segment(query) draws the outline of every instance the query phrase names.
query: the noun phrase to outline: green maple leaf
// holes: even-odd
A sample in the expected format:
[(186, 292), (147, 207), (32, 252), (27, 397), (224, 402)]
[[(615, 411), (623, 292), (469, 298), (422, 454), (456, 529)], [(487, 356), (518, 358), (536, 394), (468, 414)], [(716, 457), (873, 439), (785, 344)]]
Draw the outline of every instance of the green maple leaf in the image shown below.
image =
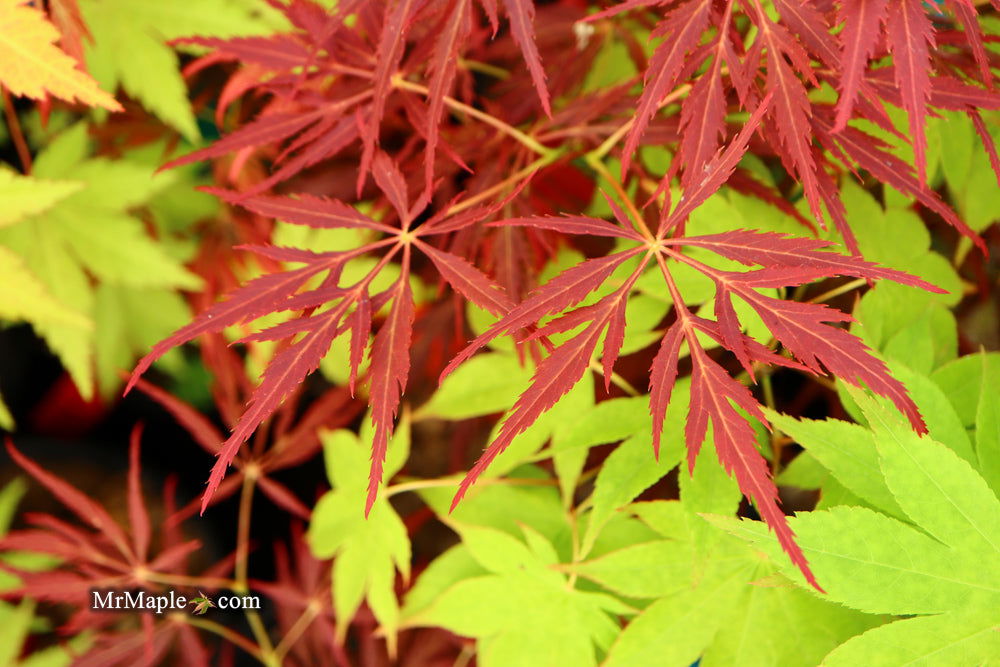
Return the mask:
[[(607, 650), (619, 630), (614, 615), (632, 613), (634, 609), (606, 594), (575, 589), (568, 581), (566, 573), (558, 571), (560, 558), (554, 545), (541, 533), (525, 524), (520, 524), (521, 539), (495, 527), (450, 522), (462, 539), (462, 545), (437, 562), (408, 598), (404, 613), (404, 627), (434, 626), (477, 639), (477, 660), (485, 667), (493, 665), (539, 665), (570, 664), (584, 667), (597, 664), (597, 652)], [(425, 593), (429, 588), (438, 589), (432, 597)]]
[(88, 70), (104, 90), (115, 91), (119, 85), (132, 97), (190, 141), (198, 142), (200, 135), (188, 98), (177, 55), (166, 42), (172, 39), (191, 36), (220, 37), (270, 33), (284, 25), (278, 13), (264, 3), (253, 0), (201, 0), (197, 3), (153, 2), (146, 0), (80, 0), (79, 7), (94, 38), (86, 53)]
[(42, 212), (50, 208), (59, 201), (79, 190), (83, 187), (81, 183), (69, 181), (54, 181), (19, 175), (0, 167), (0, 199), (5, 203), (0, 213), (0, 228), (16, 223), (28, 216)]
[[(866, 632), (844, 643), (825, 658), (824, 665), (979, 664), (1000, 653), (1000, 501), (978, 470), (949, 447), (926, 436), (917, 436), (896, 411), (856, 390), (851, 393), (868, 420), (884, 487), (890, 492), (893, 505), (871, 493), (867, 499), (876, 509), (843, 506), (801, 514), (789, 521), (817, 577), (831, 600), (865, 612), (911, 616)], [(784, 573), (808, 591), (808, 585), (781, 557), (777, 542), (758, 523), (715, 520), (721, 526), (771, 555)], [(983, 391), (980, 404), (983, 430), (995, 425), (997, 394)], [(988, 433), (978, 440), (979, 449), (997, 447), (995, 438)], [(811, 444), (806, 430), (798, 436), (808, 449)]]
[[(366, 418), (360, 437), (347, 429), (321, 434), (328, 476), (334, 489), (320, 498), (313, 512), (307, 536), (311, 550), (319, 558), (333, 558), (332, 590), (338, 637), (342, 641), (361, 602), (366, 601), (387, 636), (390, 650), (394, 652), (399, 620), (399, 605), (395, 592), (396, 572), (408, 580), (410, 573), (410, 542), (406, 528), (384, 492), (380, 493), (366, 519), (364, 512), (372, 437), (371, 419)], [(408, 456), (410, 440), (408, 417), (404, 416), (390, 441), (384, 465), (384, 479), (388, 480), (400, 469)]]
[(681, 471), (681, 500), (637, 503), (627, 507), (657, 532), (660, 539), (631, 545), (575, 565), (571, 570), (624, 598), (651, 599), (649, 606), (628, 624), (608, 653), (604, 666), (651, 664), (682, 667), (700, 660), (700, 665), (815, 665), (822, 656), (842, 641), (881, 622), (879, 617), (857, 612), (814, 597), (796, 587), (755, 550), (714, 529), (697, 515), (703, 512), (734, 514), (742, 497), (734, 481), (724, 471), (709, 449), (698, 457), (693, 477)]
[[(21, 207), (15, 222), (0, 228), (0, 261), (16, 281), (0, 290), (0, 317), (29, 321), (64, 364), (84, 397), (91, 396), (96, 383), (107, 393), (116, 389), (118, 369), (129, 366), (132, 356), (185, 321), (188, 312), (176, 289), (198, 289), (201, 281), (147, 234), (144, 224), (129, 211), (146, 203), (175, 177), (155, 175), (152, 167), (121, 160), (90, 157), (85, 124), (78, 124), (60, 134), (35, 159), (34, 177), (45, 183), (60, 183), (59, 197), (53, 197), (51, 188), (44, 194), (40, 204), (32, 208)], [(102, 307), (110, 299), (129, 302), (135, 307)]]

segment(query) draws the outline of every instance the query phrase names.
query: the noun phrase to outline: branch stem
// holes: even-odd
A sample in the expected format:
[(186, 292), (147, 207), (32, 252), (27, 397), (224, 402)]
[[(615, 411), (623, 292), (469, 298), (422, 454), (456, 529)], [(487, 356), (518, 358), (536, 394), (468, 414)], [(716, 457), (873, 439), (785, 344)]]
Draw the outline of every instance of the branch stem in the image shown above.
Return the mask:
[[(540, 155), (548, 155), (558, 150), (543, 145), (536, 139), (499, 119), (492, 115), (465, 104), (449, 96), (443, 96), (443, 103), (453, 110), (463, 113), (484, 123), (505, 134)], [(430, 94), (429, 89), (425, 86), (408, 81), (397, 75), (393, 79), (393, 85), (399, 89), (417, 93), (425, 96)]]
[[(248, 580), (249, 541), (253, 495), (257, 477), (245, 473), (241, 490), (236, 551), (234, 592), (245, 592), (249, 591)], [(280, 661), (275, 660), (273, 644), (259, 616), (255, 610), (245, 609), (245, 614), (249, 625), (260, 648), (261, 655), (266, 665), (280, 665)]]
[(290, 628), (273, 652), (274, 657), (278, 664), (282, 664), (284, 657), (298, 639), (306, 630), (319, 613), (318, 609), (314, 604), (310, 604), (305, 608), (300, 616)]
[(2, 101), (9, 131), (25, 175), (30, 175), (32, 168), (32, 160), (30, 151), (20, 125), (11, 95), (5, 86), (0, 85), (0, 95), (2, 95)]
[(270, 665), (270, 664), (258, 646), (254, 645), (249, 639), (219, 623), (208, 619), (184, 614), (179, 614), (185, 623), (217, 635), (229, 642), (237, 646), (249, 654), (265, 665)]

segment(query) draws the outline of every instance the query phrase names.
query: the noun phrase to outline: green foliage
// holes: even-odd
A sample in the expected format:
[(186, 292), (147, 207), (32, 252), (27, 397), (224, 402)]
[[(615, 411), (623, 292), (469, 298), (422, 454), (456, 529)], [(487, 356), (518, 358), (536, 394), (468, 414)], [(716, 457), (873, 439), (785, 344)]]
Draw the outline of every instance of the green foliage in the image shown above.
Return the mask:
[[(859, 392), (852, 392), (870, 424), (862, 437), (856, 427), (802, 422), (801, 428), (791, 419), (782, 420), (782, 428), (789, 427), (799, 441), (845, 485), (863, 468), (869, 482), (855, 487), (874, 508), (841, 506), (799, 515), (791, 523), (830, 600), (867, 612), (912, 617), (870, 630), (844, 643), (827, 657), (824, 664), (977, 664), (1000, 652), (1000, 639), (995, 630), (1000, 620), (1000, 502), (983, 475), (984, 469), (961, 458), (951, 446), (914, 433), (892, 408)], [(712, 521), (776, 558), (781, 554), (778, 545), (758, 524), (717, 519)], [(829, 436), (838, 431), (854, 435), (838, 442), (844, 450), (865, 457), (852, 468), (830, 455)], [(985, 418), (976, 431), (996, 428), (991, 416), (1000, 400), (994, 393), (986, 399), (993, 407), (981, 410)], [(811, 590), (794, 568), (783, 564), (780, 570), (807, 590)], [(994, 444), (989, 434), (977, 439), (977, 447), (991, 456)], [(872, 474), (873, 453), (877, 455), (878, 475)]]
[(15, 193), (15, 207), (0, 229), (0, 263), (8, 279), (0, 290), (0, 315), (7, 319), (29, 321), (65, 365), (83, 396), (90, 397), (96, 384), (106, 396), (119, 386), (118, 372), (129, 365), (137, 354), (184, 322), (189, 312), (176, 290), (198, 288), (202, 281), (186, 270), (167, 244), (155, 242), (133, 211), (148, 205), (177, 178), (174, 174), (156, 175), (153, 167), (134, 160), (91, 157), (86, 125), (80, 122), (59, 133), (36, 158), (32, 177), (5, 177), (8, 188), (37, 195), (31, 204)]
[[(387, 634), (391, 646), (395, 646), (395, 637), (399, 624), (399, 610), (395, 589), (397, 571), (407, 580), (410, 573), (410, 541), (405, 527), (384, 493), (377, 499), (367, 518), (363, 514), (366, 492), (366, 476), (372, 431), (369, 420), (365, 419), (366, 427), (359, 436), (345, 429), (323, 434), (323, 445), (328, 477), (334, 488), (319, 500), (314, 510), (307, 539), (313, 552), (321, 558), (334, 558), (332, 581), (333, 607), (338, 619), (344, 620), (337, 628), (341, 641), (347, 631), (346, 621), (352, 618), (362, 601), (366, 601)], [(385, 466), (385, 478), (391, 478), (405, 462), (409, 453), (410, 437), (408, 422), (403, 420), (390, 443)]]
[(80, 9), (94, 37), (86, 52), (88, 70), (104, 90), (115, 91), (120, 86), (129, 95), (191, 142), (199, 142), (200, 134), (189, 100), (186, 86), (179, 70), (178, 56), (165, 42), (173, 39), (192, 36), (219, 37), (270, 33), (284, 25), (280, 15), (262, 4), (243, 0), (204, 0), (193, 6), (169, 2), (147, 2), (143, 0), (80, 0)]
[[(431, 627), (470, 640), (479, 666), (729, 666), (984, 664), (1000, 653), (1000, 353), (960, 355), (979, 344), (959, 323), (995, 266), (966, 262), (975, 231), (991, 242), (1000, 193), (973, 117), (998, 139), (993, 85), (975, 83), (976, 54), (960, 45), (974, 30), (934, 24), (952, 59), (923, 57), (932, 31), (910, 43), (930, 78), (905, 73), (897, 29), (879, 32), (908, 7), (919, 27), (928, 15), (896, 2), (876, 18), (877, 61), (854, 48), (855, 69), (874, 76), (851, 96), (828, 83), (850, 75), (842, 11), (788, 18), (801, 3), (732, 4), (719, 24), (724, 3), (690, 2), (651, 9), (668, 17), (650, 39), (658, 14), (626, 14), (570, 24), (576, 4), (505, 0), (503, 27), (486, 40), (494, 1), (359, 3), (344, 16), (322, 13), (337, 2), (71, 0), (30, 5), (59, 24), (66, 52), (77, 46), (94, 85), (120, 97), (126, 113), (66, 107), (11, 108), (0, 132), (25, 175), (0, 166), (0, 319), (30, 325), (56, 355), (85, 398), (116, 395), (120, 371), (191, 318), (184, 291), (210, 303), (233, 284), (256, 281), (240, 313), (219, 326), (233, 354), (204, 345), (199, 392), (230, 428), (246, 405), (257, 416), (223, 448), (219, 477), (234, 462), (248, 500), (255, 489), (305, 517), (313, 488), (287, 490), (267, 475), (307, 461), (294, 447), (322, 446), (329, 489), (314, 505), (305, 542), (280, 554), (288, 576), (270, 585), (277, 611), (234, 630), (212, 620), (213, 604), (200, 590), (189, 623), (155, 622), (159, 645), (171, 623), (185, 651), (194, 636), (234, 645), (267, 665), (301, 662), (296, 650), (386, 643), (389, 659)], [(65, 665), (73, 654), (61, 646), (19, 657), (50, 625), (31, 598), (0, 605), (0, 665)], [(765, 523), (748, 517), (785, 518), (767, 494), (747, 490), (774, 477), (789, 521), (822, 590), (809, 584)], [(844, 384), (882, 378), (881, 359), (927, 423), (922, 437), (890, 404)], [(912, 274), (944, 289), (944, 295), (888, 281), (869, 284), (871, 264), (810, 248), (813, 238), (851, 246), (866, 260)], [(651, 374), (651, 394), (669, 384), (662, 434), (654, 434), (646, 383), (655, 349), (675, 328), (677, 368)], [(823, 302), (854, 313), (850, 329), (876, 353), (806, 357), (843, 332)], [(550, 360), (591, 326), (584, 316), (624, 287), (620, 302), (588, 346), (555, 370)], [(268, 298), (267, 282), (329, 251), (351, 256), (279, 294)], [(222, 145), (193, 153), (218, 162), (158, 169), (177, 152), (199, 147), (217, 98)], [(510, 435), (459, 505), (452, 501), (474, 449)], [(437, 359), (469, 335), (493, 337), (434, 388)], [(558, 283), (560, 275), (646, 243), (600, 280)], [(219, 438), (214, 426), (168, 396), (160, 401), (209, 449)], [(812, 309), (817, 321), (782, 316), (808, 339), (800, 350), (765, 321), (783, 307)], [(233, 589), (253, 587), (248, 565), (248, 503), (242, 504)], [(135, 581), (163, 586), (200, 580), (192, 574), (135, 566)], [(808, 384), (792, 416), (773, 389), (786, 373)], [(24, 488), (17, 480), (0, 491), (0, 538), (6, 533)], [(129, 520), (137, 546), (144, 538), (138, 476), (130, 477)], [(4, 563), (43, 572), (61, 563), (32, 553), (5, 552)], [(803, 418), (805, 400), (817, 397), (851, 420)], [(817, 372), (844, 361), (836, 383), (780, 364), (795, 357)], [(547, 301), (499, 335), (495, 325), (541, 294)], [(344, 322), (329, 322), (308, 356), (295, 350), (332, 311)], [(728, 256), (692, 240), (737, 232)], [(331, 385), (321, 400), (305, 377), (318, 367)], [(208, 53), (192, 80), (193, 103), (181, 62)], [(360, 404), (370, 404), (360, 429), (317, 430), (321, 422), (356, 425)], [(340, 313), (326, 297), (360, 285)], [(757, 293), (774, 299), (772, 313), (748, 305)], [(288, 36), (223, 43), (212, 39), (276, 33)], [(183, 368), (177, 350), (157, 362), (168, 371)], [(0, 568), (0, 592), (11, 592), (19, 580)], [(823, 273), (824, 255), (855, 271)], [(226, 211), (198, 185), (213, 185), (231, 207)], [(579, 200), (573, 209), (546, 200), (552, 192)], [(0, 399), (0, 429), (14, 429), (13, 417)], [(239, 242), (256, 246), (257, 259), (228, 250)], [(266, 401), (267, 371), (285, 379)], [(285, 177), (250, 195), (268, 171)], [(55, 19), (79, 4), (82, 22)], [(834, 102), (851, 125), (833, 128)], [(119, 629), (95, 628), (113, 648)], [(284, 221), (269, 213), (306, 202)], [(990, 15), (981, 24), (995, 38), (1000, 22)], [(509, 57), (520, 49), (531, 79)], [(87, 634), (69, 640), (69, 648), (86, 648)], [(197, 323), (188, 345), (212, 327)]]
[[(561, 645), (574, 656), (574, 664), (747, 665), (966, 664), (996, 654), (1000, 573), (1000, 503), (989, 486), (997, 484), (998, 435), (995, 354), (981, 354), (944, 364), (932, 377), (895, 363), (893, 372), (903, 378), (927, 420), (931, 435), (919, 437), (893, 407), (856, 390), (846, 393), (862, 422), (799, 419), (768, 411), (772, 424), (806, 449), (778, 479), (786, 485), (823, 489), (819, 508), (789, 520), (826, 593), (811, 589), (761, 522), (734, 519), (742, 495), (708, 448), (704, 448), (691, 475), (679, 469), (680, 500), (635, 502), (636, 497), (679, 464), (683, 412), (668, 414), (659, 462), (652, 463), (648, 411), (642, 399), (622, 398), (604, 401), (574, 414), (572, 426), (545, 451), (554, 455), (619, 442), (600, 466), (588, 495), (566, 506), (552, 487), (560, 481), (531, 465), (483, 482), (451, 513), (449, 487), (421, 488), (420, 495), (462, 540), (431, 563), (408, 593), (402, 611), (402, 627), (437, 626), (477, 640), (477, 655), (488, 664), (550, 665)], [(493, 402), (480, 403), (475, 382), (461, 377), (440, 389), (496, 411), (514, 399), (510, 391), (487, 383), (480, 388)], [(947, 388), (963, 386), (974, 408), (959, 415)], [(503, 356), (497, 352), (481, 356), (482, 373)], [(523, 435), (534, 444), (521, 450), (525, 458), (545, 435)], [(682, 380), (675, 389), (682, 410), (688, 388)], [(424, 419), (439, 417), (424, 407)]]

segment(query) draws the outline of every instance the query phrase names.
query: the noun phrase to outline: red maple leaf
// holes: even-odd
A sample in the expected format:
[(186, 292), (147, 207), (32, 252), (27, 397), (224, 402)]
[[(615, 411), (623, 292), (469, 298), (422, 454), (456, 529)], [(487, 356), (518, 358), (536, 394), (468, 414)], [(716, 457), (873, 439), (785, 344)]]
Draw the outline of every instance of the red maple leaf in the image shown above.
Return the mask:
[[(416, 227), (413, 222), (429, 203), (424, 196), (411, 205), (405, 181), (397, 165), (384, 152), (377, 153), (373, 169), (375, 180), (394, 211), (398, 226), (374, 220), (341, 201), (302, 195), (297, 197), (251, 196), (216, 190), (217, 195), (254, 213), (316, 228), (365, 228), (378, 237), (354, 250), (318, 253), (298, 249), (255, 245), (246, 249), (272, 259), (305, 265), (300, 268), (261, 276), (233, 292), (228, 299), (209, 307), (192, 322), (156, 345), (138, 364), (125, 391), (129, 391), (151, 364), (168, 350), (208, 332), (217, 332), (231, 325), (249, 322), (269, 312), (304, 311), (298, 317), (242, 338), (241, 342), (282, 340), (288, 343), (273, 356), (251, 397), (249, 405), (218, 453), (200, 509), (205, 512), (242, 445), (320, 363), (336, 337), (351, 335), (351, 393), (375, 314), (387, 306), (388, 314), (376, 332), (369, 354), (370, 404), (375, 435), (366, 513), (370, 510), (382, 479), (382, 463), (408, 373), (414, 308), (410, 279), (413, 250), (425, 253), (451, 287), (468, 300), (499, 316), (513, 305), (495, 283), (465, 259), (430, 245), (431, 238), (463, 229), (494, 214), (507, 200), (485, 207), (471, 207), (450, 216), (447, 209)], [(374, 252), (383, 253), (374, 267), (353, 284), (342, 285), (342, 273), (347, 261)], [(386, 289), (373, 293), (370, 285), (391, 260), (399, 259), (400, 276)], [(309, 281), (319, 279), (318, 287)]]
[[(937, 292), (941, 290), (909, 274), (824, 250), (828, 242), (741, 230), (707, 236), (681, 237), (669, 235), (680, 228), (690, 213), (726, 181), (766, 113), (769, 100), (765, 99), (733, 142), (713, 157), (701, 182), (688, 189), (673, 210), (664, 212), (656, 235), (620, 219), (617, 224), (590, 218), (520, 218), (492, 223), (560, 229), (565, 233), (613, 236), (635, 245), (608, 256), (590, 259), (561, 273), (509, 312), (455, 358), (446, 373), (492, 339), (536, 324), (544, 317), (571, 309), (606, 281), (617, 267), (629, 265), (632, 273), (618, 289), (593, 304), (573, 309), (535, 331), (533, 338), (586, 325), (582, 332), (558, 346), (539, 364), (531, 383), (506, 417), (497, 436), (461, 484), (453, 503), (457, 503), (476, 479), (513, 440), (575, 385), (586, 371), (601, 334), (607, 331), (603, 355), (605, 378), (611, 375), (626, 324), (624, 306), (635, 282), (648, 267), (661, 272), (674, 305), (676, 320), (666, 331), (651, 369), (650, 390), (654, 451), (658, 450), (664, 415), (677, 374), (681, 345), (686, 342), (693, 362), (691, 397), (686, 435), (691, 470), (711, 422), (716, 454), (779, 538), (781, 545), (811, 584), (819, 588), (777, 504), (777, 492), (763, 457), (756, 451), (753, 430), (738, 409), (767, 424), (753, 395), (705, 353), (697, 334), (707, 334), (732, 353), (752, 375), (754, 364), (780, 364), (819, 374), (831, 372), (852, 385), (864, 385), (896, 402), (920, 432), (927, 429), (903, 387), (857, 337), (826, 323), (850, 321), (851, 317), (822, 305), (786, 301), (761, 295), (755, 288), (793, 286), (824, 277), (842, 275), (889, 279)], [(674, 263), (686, 264), (710, 278), (717, 287), (715, 322), (691, 314), (669, 268)], [(755, 309), (792, 358), (782, 356), (745, 335), (729, 300), (735, 294)], [(760, 269), (741, 273), (718, 270), (684, 254), (685, 246), (700, 248)]]

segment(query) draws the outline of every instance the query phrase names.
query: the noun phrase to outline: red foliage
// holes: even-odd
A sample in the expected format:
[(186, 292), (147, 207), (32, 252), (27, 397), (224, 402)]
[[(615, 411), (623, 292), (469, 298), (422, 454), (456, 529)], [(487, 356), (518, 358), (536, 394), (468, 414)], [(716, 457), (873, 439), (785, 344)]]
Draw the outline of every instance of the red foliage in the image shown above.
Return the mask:
[[(650, 397), (657, 439), (685, 343), (692, 358), (692, 399), (686, 436), (691, 466), (711, 423), (716, 452), (811, 582), (811, 575), (776, 502), (777, 495), (742, 412), (764, 421), (753, 394), (703, 351), (696, 334), (708, 335), (730, 351), (751, 376), (760, 364), (778, 364), (816, 373), (828, 372), (889, 397), (921, 431), (924, 423), (902, 387), (860, 341), (836, 325), (851, 318), (828, 307), (765, 297), (756, 288), (792, 286), (835, 275), (882, 278), (936, 290), (917, 278), (863, 261), (839, 200), (837, 177), (861, 171), (913, 198), (981, 246), (981, 241), (926, 184), (925, 118), (935, 110), (1000, 109), (991, 69), (997, 57), (985, 51), (973, 7), (965, 0), (950, 3), (959, 23), (931, 21), (921, 0), (846, 0), (833, 4), (779, 0), (770, 14), (758, 0), (632, 1), (586, 18), (575, 2), (536, 7), (527, 0), (503, 1), (509, 31), (499, 33), (500, 9), (494, 0), (342, 2), (330, 16), (309, 0), (294, 0), (284, 9), (296, 30), (270, 38), (184, 40), (215, 49), (189, 72), (225, 61), (243, 62), (219, 97), (218, 118), (240, 99), (257, 114), (212, 146), (187, 155), (166, 167), (238, 154), (228, 180), (243, 191), (214, 190), (222, 199), (255, 215), (313, 227), (365, 229), (369, 241), (355, 250), (328, 253), (255, 244), (246, 248), (269, 260), (303, 266), (256, 277), (154, 348), (138, 366), (130, 384), (170, 347), (278, 311), (299, 311), (299, 316), (243, 340), (281, 342), (241, 418), (219, 452), (201, 508), (207, 507), (242, 445), (318, 365), (336, 337), (350, 333), (351, 392), (366, 348), (370, 349), (369, 396), (375, 433), (367, 508), (381, 481), (385, 449), (410, 371), (410, 345), (417, 313), (411, 293), (410, 275), (437, 276), (459, 295), (501, 318), (452, 362), (449, 370), (496, 336), (512, 334), (549, 350), (494, 441), (463, 483), (456, 501), (495, 456), (583, 377), (605, 331), (602, 361), (607, 382), (624, 340), (626, 302), (637, 279), (646, 268), (661, 272), (675, 312), (650, 370)], [(823, 251), (821, 242), (742, 230), (686, 238), (684, 226), (691, 213), (730, 179), (748, 147), (799, 184), (813, 216), (822, 227), (827, 212), (854, 257)], [(535, 170), (579, 158), (596, 171), (620, 139), (623, 184), (649, 180), (645, 168), (631, 159), (640, 146), (669, 144), (676, 153), (653, 196), (669, 192), (676, 179), (683, 192), (673, 208), (667, 196), (657, 221), (628, 201), (626, 213), (612, 204), (618, 224), (578, 215), (547, 217), (520, 190)], [(574, 39), (573, 27), (588, 22), (602, 38), (633, 19), (660, 40), (649, 61), (633, 47), (644, 85), (636, 96), (627, 83), (583, 95), (580, 88), (600, 40)], [(529, 294), (539, 262), (560, 235), (610, 236), (625, 247), (605, 256), (590, 257)], [(689, 312), (670, 271), (683, 263), (710, 278), (716, 289), (714, 322)], [(863, 120), (898, 137), (884, 104), (905, 109), (916, 162), (907, 164), (854, 120)], [(744, 335), (731, 301), (734, 295), (751, 305), (791, 358)], [(614, 292), (537, 328), (541, 319), (575, 307), (624, 265), (631, 274)], [(739, 273), (715, 269), (685, 254), (685, 246), (703, 248), (757, 269)], [(345, 263), (363, 254), (379, 257), (373, 269), (352, 285), (341, 285)], [(271, 175), (248, 185), (237, 167), (253, 154), (271, 161)], [(780, 194), (741, 173), (733, 185), (787, 209)], [(383, 291), (371, 292), (372, 281), (389, 262), (398, 262), (399, 276)], [(325, 183), (315, 173), (355, 174), (356, 199), (331, 177)], [(546, 336), (582, 326), (582, 332), (555, 348)], [(360, 199), (375, 199), (375, 215), (364, 215), (351, 205)], [(263, 194), (270, 190), (336, 193), (337, 197)], [(841, 92), (835, 105), (818, 92), (824, 86)], [(730, 128), (726, 118), (750, 117)], [(660, 114), (677, 102), (679, 114)], [(501, 68), (496, 84), (484, 79)], [(336, 161), (340, 171), (322, 172)]]

